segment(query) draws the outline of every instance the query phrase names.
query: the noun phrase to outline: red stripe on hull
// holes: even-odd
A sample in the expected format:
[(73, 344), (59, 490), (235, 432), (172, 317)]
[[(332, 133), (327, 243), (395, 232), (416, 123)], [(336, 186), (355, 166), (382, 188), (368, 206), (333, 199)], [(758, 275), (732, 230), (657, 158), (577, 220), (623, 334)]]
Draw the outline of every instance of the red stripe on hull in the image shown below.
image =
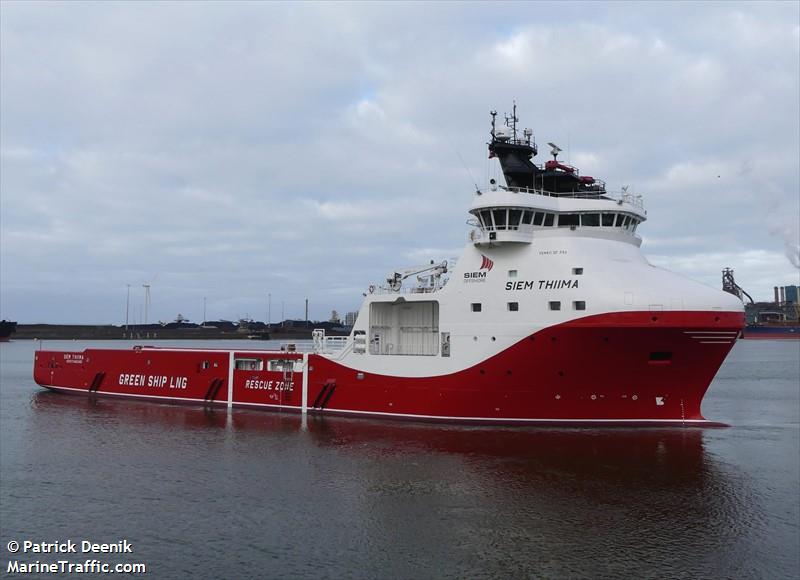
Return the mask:
[[(591, 316), (541, 330), (479, 364), (452, 374), (433, 377), (400, 377), (360, 372), (320, 355), (309, 355), (307, 405), (335, 414), (363, 414), (446, 421), (509, 423), (534, 422), (665, 422), (704, 421), (699, 408), (705, 391), (734, 343), (744, 321), (742, 312), (632, 312)], [(298, 359), (303, 355), (273, 352), (244, 355), (265, 360), (264, 370), (236, 369), (228, 373), (228, 352), (156, 350), (88, 350), (83, 353), (38, 352), (34, 373), (37, 383), (53, 388), (63, 387), (106, 394), (217, 404), (229, 402), (229, 376), (233, 376), (230, 403), (298, 411), (302, 403), (302, 375), (268, 371), (268, 359)]]

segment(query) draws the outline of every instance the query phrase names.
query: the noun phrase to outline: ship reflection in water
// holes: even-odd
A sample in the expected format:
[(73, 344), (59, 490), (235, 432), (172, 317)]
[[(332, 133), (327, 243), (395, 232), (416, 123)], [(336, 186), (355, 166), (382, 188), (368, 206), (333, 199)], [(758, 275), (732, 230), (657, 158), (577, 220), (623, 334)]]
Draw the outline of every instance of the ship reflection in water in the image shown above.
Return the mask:
[[(366, 577), (498, 576), (593, 577), (624, 575), (631, 577), (716, 576), (723, 571), (746, 577), (761, 563), (750, 561), (740, 539), (764, 519), (748, 480), (705, 450), (704, 438), (714, 432), (692, 429), (595, 429), (458, 427), (358, 419), (309, 417), (256, 411), (197, 408), (68, 396), (42, 391), (33, 397), (34, 446), (56, 437), (70, 447), (70, 458), (84, 458), (86, 469), (112, 462), (116, 471), (107, 478), (136, 481), (125, 498), (114, 497), (128, 534), (141, 544), (138, 552), (158, 559), (160, 567), (169, 567), (170, 553), (155, 540), (161, 530), (177, 524), (198, 537), (215, 537), (223, 563), (207, 555), (203, 574), (224, 576), (224, 561), (238, 569), (271, 561), (271, 575), (318, 576), (321, 570), (333, 577), (353, 574)], [(117, 485), (105, 478), (92, 488), (96, 500), (119, 492)], [(80, 440), (62, 440), (73, 423)], [(229, 526), (236, 531), (220, 540), (218, 529)]]

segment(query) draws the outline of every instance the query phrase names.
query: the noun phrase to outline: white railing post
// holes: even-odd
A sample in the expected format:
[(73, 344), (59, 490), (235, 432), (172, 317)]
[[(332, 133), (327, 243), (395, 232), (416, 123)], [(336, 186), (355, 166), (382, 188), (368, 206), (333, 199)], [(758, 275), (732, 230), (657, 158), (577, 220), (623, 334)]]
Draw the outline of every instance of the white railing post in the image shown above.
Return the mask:
[(307, 406), (308, 398), (308, 374), (309, 354), (303, 354), (302, 379), (301, 406), (301, 412), (304, 416), (307, 413), (308, 405)]

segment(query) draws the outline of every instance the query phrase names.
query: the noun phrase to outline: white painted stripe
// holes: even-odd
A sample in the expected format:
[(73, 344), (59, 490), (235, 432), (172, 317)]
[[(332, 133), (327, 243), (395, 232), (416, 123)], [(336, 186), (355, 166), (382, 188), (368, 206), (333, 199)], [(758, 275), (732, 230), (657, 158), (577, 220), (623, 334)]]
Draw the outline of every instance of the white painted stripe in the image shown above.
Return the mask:
[(731, 344), (735, 341), (729, 340), (728, 341), (722, 340), (715, 341), (709, 340), (700, 340), (698, 341), (702, 344)]
[[(298, 355), (303, 354), (298, 352), (291, 352), (276, 350), (253, 350), (231, 349), (203, 349), (187, 347), (183, 348), (142, 347), (140, 350), (146, 352), (181, 352), (204, 353), (222, 353), (226, 354), (231, 353), (249, 355), (247, 354), (262, 355), (268, 354), (273, 355)], [(129, 349), (93, 349), (85, 350), (117, 350), (120, 352), (128, 352)]]
[(308, 397), (308, 354), (303, 354), (302, 380), (302, 384), (301, 405), (302, 413), (307, 413), (308, 405), (307, 407)]
[[(206, 403), (206, 399), (176, 397), (151, 394), (125, 393), (120, 393), (109, 391), (100, 391), (91, 394), (104, 396), (106, 395), (128, 397), (152, 399), (158, 399), (193, 402)], [(65, 390), (74, 391), (86, 394), (90, 394), (85, 388), (77, 388), (49, 385), (41, 385), (47, 388), (58, 390)]]
[(228, 365), (229, 363), (228, 376), (228, 393), (227, 404), (230, 409), (233, 403), (233, 388), (234, 362), (234, 353), (232, 350), (229, 354), (229, 358)]
[(277, 409), (293, 410), (302, 411), (301, 407), (293, 405), (279, 405), (262, 403), (244, 402), (236, 402), (234, 406), (263, 407)]
[[(321, 412), (340, 413), (368, 416), (385, 417), (399, 417), (416, 419), (452, 421), (487, 422), (497, 422), (520, 423), (524, 422), (555, 423), (595, 423), (599, 424), (622, 423), (651, 423), (655, 424), (678, 423), (705, 424), (713, 422), (706, 420), (659, 419), (586, 419), (566, 418), (560, 419), (528, 418), (443, 416), (367, 411), (329, 408)], [(140, 398), (195, 402), (205, 403), (204, 399), (185, 398), (127, 393), (119, 393), (107, 391), (100, 391), (97, 395), (106, 396), (135, 397)], [(262, 403), (240, 402), (235, 402), (234, 406), (264, 407), (269, 408), (302, 410), (299, 406), (278, 405)], [(89, 394), (85, 389), (46, 385), (41, 385), (47, 388), (58, 390), (68, 390)]]
[(683, 331), (684, 333), (689, 334), (695, 334), (699, 335), (703, 334), (708, 335), (733, 335), (738, 334), (738, 331), (695, 331)]
[(658, 419), (577, 419), (573, 418), (555, 419), (530, 418), (480, 417), (447, 416), (410, 414), (348, 410), (331, 408), (324, 410), (330, 412), (380, 416), (443, 420), (450, 421), (471, 421), (484, 422), (488, 421), (503, 422), (542, 422), (553, 423), (557, 422), (592, 423), (623, 423), (627, 422), (634, 423), (711, 423), (707, 420)]

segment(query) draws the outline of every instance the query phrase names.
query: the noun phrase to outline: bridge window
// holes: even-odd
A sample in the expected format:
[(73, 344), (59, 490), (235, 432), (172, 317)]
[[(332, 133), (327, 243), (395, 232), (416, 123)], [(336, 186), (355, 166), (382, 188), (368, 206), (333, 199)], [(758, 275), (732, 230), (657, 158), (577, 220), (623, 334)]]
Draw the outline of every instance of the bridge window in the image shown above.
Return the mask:
[(506, 230), (507, 219), (506, 210), (504, 209), (496, 209), (491, 213), (493, 213), (494, 221), (495, 228), (499, 230)]
[(528, 225), (532, 224), (533, 212), (529, 210), (525, 210), (523, 216), (523, 218), (522, 223)]
[(602, 226), (607, 227), (613, 227), (614, 223), (615, 214), (611, 213), (603, 213), (602, 216)]
[(624, 214), (617, 214), (615, 225), (615, 227), (622, 227), (625, 218)]
[(579, 214), (560, 214), (559, 216), (558, 227), (570, 227), (579, 225)]
[(534, 216), (533, 223), (533, 225), (540, 226), (542, 225), (545, 216), (544, 212), (536, 212)]
[(592, 213), (590, 214), (582, 214), (581, 219), (581, 225), (583, 226), (596, 227), (600, 225), (600, 215), (596, 213)]
[(509, 229), (514, 229), (514, 230), (518, 229), (522, 215), (522, 210), (514, 209), (510, 209), (508, 213), (508, 223)]
[(543, 225), (546, 226), (553, 226), (554, 224), (554, 214), (550, 213), (546, 213), (544, 219)]

